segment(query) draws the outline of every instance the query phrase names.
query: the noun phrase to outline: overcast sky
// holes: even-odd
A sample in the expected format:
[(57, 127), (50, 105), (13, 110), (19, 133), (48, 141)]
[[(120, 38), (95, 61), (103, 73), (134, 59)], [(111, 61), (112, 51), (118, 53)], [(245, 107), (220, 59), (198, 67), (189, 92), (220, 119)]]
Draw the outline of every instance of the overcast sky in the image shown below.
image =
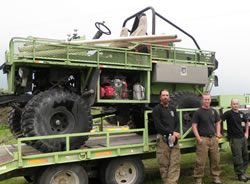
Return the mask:
[[(216, 57), (219, 62), (219, 69), (215, 71), (219, 79), (219, 87), (213, 89), (213, 94), (239, 94), (250, 93), (250, 86), (248, 81), (250, 70), (250, 9), (249, 0), (211, 0), (207, 1), (197, 0), (177, 0), (173, 1), (163, 0), (128, 0), (124, 1), (116, 0), (89, 0), (91, 1), (75, 0), (0, 0), (0, 64), (4, 63), (4, 53), (8, 48), (9, 40), (15, 36), (25, 37), (29, 36), (59, 39), (66, 39), (68, 34), (73, 32), (73, 28), (77, 28), (80, 35), (86, 35), (86, 39), (91, 39), (94, 35), (96, 31), (94, 23), (98, 21), (105, 21), (112, 32), (112, 36), (103, 36), (103, 38), (113, 38), (119, 36), (123, 21), (131, 15), (149, 6), (154, 7), (156, 11), (185, 30), (195, 38), (202, 49), (216, 52)], [(177, 30), (171, 28), (161, 21), (157, 21), (157, 25), (156, 30), (158, 35), (164, 33), (169, 35), (176, 34), (182, 39), (181, 43), (176, 44), (175, 46), (196, 48), (192, 41)], [(7, 88), (6, 77), (0, 70), (0, 88)], [(151, 18), (149, 13), (148, 22)], [(151, 29), (147, 30), (150, 34)]]

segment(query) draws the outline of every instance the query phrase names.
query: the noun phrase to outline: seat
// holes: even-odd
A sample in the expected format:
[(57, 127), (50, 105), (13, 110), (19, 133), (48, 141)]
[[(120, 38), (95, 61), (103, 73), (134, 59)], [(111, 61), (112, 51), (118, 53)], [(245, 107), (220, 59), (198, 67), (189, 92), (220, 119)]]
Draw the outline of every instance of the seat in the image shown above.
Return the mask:
[(142, 14), (140, 18), (139, 17), (139, 22), (137, 27), (133, 32), (133, 29), (132, 29), (130, 37), (131, 36), (142, 36), (146, 35), (147, 31), (147, 19), (145, 14)]
[[(141, 15), (136, 17), (133, 25), (132, 28), (130, 36), (143, 36), (147, 34), (147, 19), (145, 14), (144, 13), (142, 14)], [(123, 27), (120, 34), (120, 37), (128, 37), (128, 32), (129, 32), (127, 28), (125, 27)]]
[(128, 29), (125, 27), (123, 27), (120, 34), (120, 37), (128, 37)]

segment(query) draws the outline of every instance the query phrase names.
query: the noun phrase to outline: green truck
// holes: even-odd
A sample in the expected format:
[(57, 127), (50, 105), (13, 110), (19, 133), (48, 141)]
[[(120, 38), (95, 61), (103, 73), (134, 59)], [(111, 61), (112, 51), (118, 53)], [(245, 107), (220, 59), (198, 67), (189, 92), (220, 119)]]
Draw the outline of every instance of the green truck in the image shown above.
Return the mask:
[[(120, 183), (143, 183), (144, 173), (141, 159), (155, 157), (155, 130), (151, 115), (152, 109), (159, 101), (159, 93), (162, 88), (168, 88), (171, 93), (171, 104), (177, 108), (181, 122), (181, 137), (180, 144), (183, 152), (193, 151), (195, 147), (195, 141), (191, 128), (191, 119), (193, 111), (201, 106), (200, 97), (203, 92), (210, 92), (213, 85), (217, 85), (218, 80), (214, 73), (218, 66), (215, 56), (215, 52), (202, 50), (192, 36), (155, 11), (153, 7), (147, 7), (124, 20), (122, 27), (121, 38), (105, 40), (99, 39), (104, 34), (111, 34), (110, 30), (102, 21), (95, 24), (98, 30), (92, 41), (82, 40), (75, 34), (66, 41), (31, 37), (25, 38), (16, 37), (11, 39), (8, 52), (6, 52), (6, 62), (0, 67), (7, 76), (8, 82), (8, 94), (0, 95), (0, 106), (11, 106), (8, 121), (8, 125), (12, 134), (17, 138), (17, 144), (1, 147), (0, 152), (2, 159), (0, 163), (0, 180), (17, 176), (24, 176), (29, 181), (33, 181), (38, 184), (47, 183), (58, 183), (66, 181), (73, 184), (88, 183), (88, 178), (99, 176), (103, 183), (113, 184)], [(191, 38), (198, 49), (177, 48), (173, 43), (181, 41), (174, 35), (166, 35), (156, 36), (156, 18), (160, 18)], [(105, 130), (101, 124), (99, 130), (93, 133), (93, 121), (99, 119), (104, 120), (112, 124), (127, 125), (129, 130), (119, 130), (111, 131)], [(212, 102), (220, 111), (222, 107), (227, 107), (229, 103), (221, 97), (215, 97)], [(152, 11), (152, 36), (147, 36), (146, 13)], [(134, 20), (131, 30), (126, 28), (127, 22)], [(102, 109), (93, 114), (95, 108)], [(224, 137), (221, 141), (221, 147), (225, 141)]]

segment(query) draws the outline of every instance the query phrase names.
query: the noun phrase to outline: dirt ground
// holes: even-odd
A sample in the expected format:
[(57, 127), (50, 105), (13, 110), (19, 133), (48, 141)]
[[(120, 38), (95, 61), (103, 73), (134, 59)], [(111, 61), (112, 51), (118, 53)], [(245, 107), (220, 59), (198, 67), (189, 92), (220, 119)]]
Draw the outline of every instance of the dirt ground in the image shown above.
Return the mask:
[(3, 124), (7, 124), (7, 121), (9, 108), (0, 108), (0, 125)]

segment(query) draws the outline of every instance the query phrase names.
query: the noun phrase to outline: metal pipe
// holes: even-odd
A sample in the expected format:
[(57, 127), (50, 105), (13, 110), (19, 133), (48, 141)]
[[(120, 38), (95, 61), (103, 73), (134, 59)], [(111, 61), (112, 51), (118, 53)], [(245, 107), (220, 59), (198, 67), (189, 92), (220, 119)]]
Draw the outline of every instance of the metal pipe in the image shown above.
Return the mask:
[(123, 26), (121, 27), (125, 27), (128, 20), (129, 20), (137, 16), (138, 15), (139, 15), (144, 12), (150, 9), (152, 10), (152, 35), (155, 35), (155, 13), (156, 13), (153, 7), (149, 6), (151, 7), (148, 7), (138, 12), (131, 16), (124, 20), (126, 21), (123, 22)]
[(200, 50), (200, 48), (194, 37), (179, 27), (167, 19), (161, 15), (159, 13), (155, 12), (158, 17), (159, 15), (159, 17), (167, 22), (174, 27), (180, 31), (185, 34), (193, 40), (197, 48)]

